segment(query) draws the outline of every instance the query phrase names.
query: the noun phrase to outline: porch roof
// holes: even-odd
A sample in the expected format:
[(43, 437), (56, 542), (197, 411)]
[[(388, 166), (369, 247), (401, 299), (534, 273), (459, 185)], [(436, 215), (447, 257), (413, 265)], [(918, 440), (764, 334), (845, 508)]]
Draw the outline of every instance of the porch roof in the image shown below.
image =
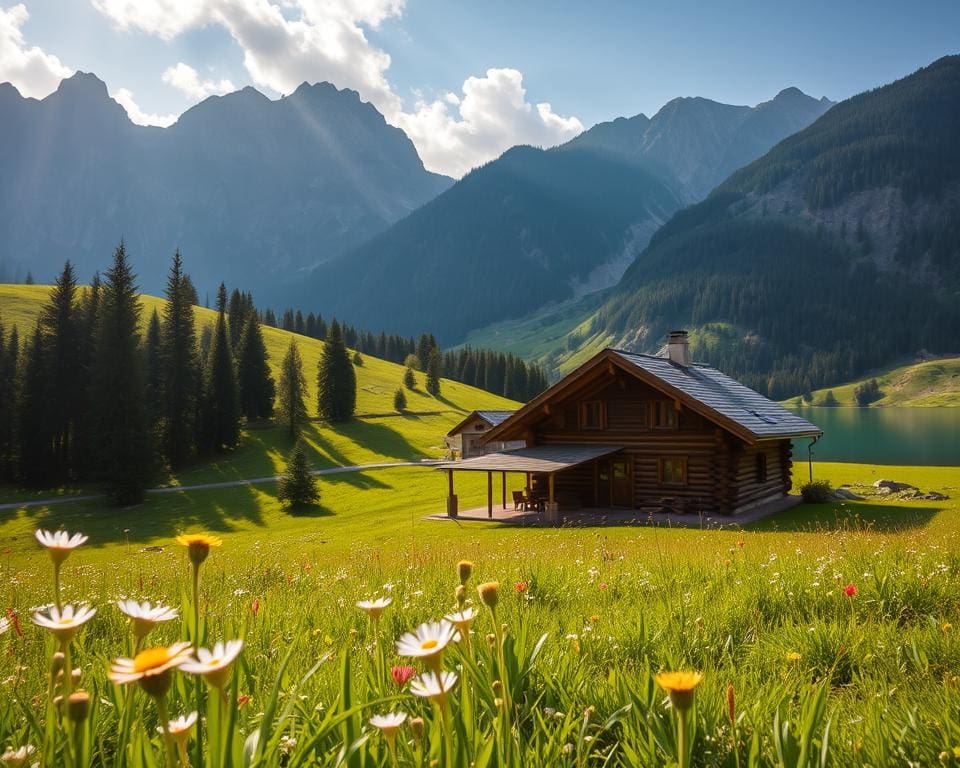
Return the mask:
[(510, 472), (537, 473), (552, 474), (563, 470), (621, 450), (624, 446), (612, 445), (580, 444), (568, 444), (566, 445), (542, 445), (489, 454), (465, 460), (438, 464), (437, 468), (447, 470)]

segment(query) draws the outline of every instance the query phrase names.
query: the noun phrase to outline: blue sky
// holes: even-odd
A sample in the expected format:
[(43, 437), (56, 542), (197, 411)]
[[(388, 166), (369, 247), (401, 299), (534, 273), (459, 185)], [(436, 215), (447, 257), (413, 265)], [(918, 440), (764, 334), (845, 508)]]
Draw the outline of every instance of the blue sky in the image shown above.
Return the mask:
[(960, 3), (954, 0), (898, 2), (619, 2), (395, 0), (0, 0), (0, 80), (10, 80), (28, 95), (43, 95), (68, 70), (95, 71), (137, 122), (167, 123), (206, 95), (251, 84), (275, 98), (304, 80), (326, 80), (357, 90), (411, 136), (429, 167), (456, 175), (520, 142), (546, 145), (564, 140), (598, 121), (644, 112), (650, 116), (672, 97), (699, 95), (729, 103), (756, 104), (788, 86), (837, 100), (901, 77), (947, 53), (960, 53)]

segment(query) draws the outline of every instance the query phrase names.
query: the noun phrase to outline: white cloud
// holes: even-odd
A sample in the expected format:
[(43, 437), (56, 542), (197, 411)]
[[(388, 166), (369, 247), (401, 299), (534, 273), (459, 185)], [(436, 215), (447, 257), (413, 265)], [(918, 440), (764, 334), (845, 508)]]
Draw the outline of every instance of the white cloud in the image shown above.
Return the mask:
[(132, 122), (141, 125), (147, 126), (168, 127), (177, 121), (178, 116), (174, 114), (162, 115), (144, 112), (135, 101), (133, 92), (125, 88), (119, 88), (111, 97), (123, 106)]
[[(462, 86), (462, 96), (450, 92), (431, 102), (418, 97), (413, 113), (408, 113), (387, 79), (391, 56), (368, 41), (365, 31), (403, 13), (405, 0), (92, 0), (93, 4), (121, 29), (136, 29), (169, 40), (188, 30), (215, 24), (226, 29), (243, 51), (244, 66), (255, 85), (283, 94), (292, 92), (301, 82), (329, 81), (341, 88), (351, 88), (377, 107), (389, 122), (407, 131), (428, 168), (457, 177), (519, 143), (547, 146), (565, 141), (584, 129), (578, 118), (555, 114), (549, 103), (527, 103), (521, 73), (514, 69), (489, 69), (484, 77), (469, 77)], [(163, 74), (164, 79), (196, 100), (219, 90), (226, 82), (202, 81), (192, 68), (180, 63)]]
[(575, 117), (564, 117), (554, 113), (549, 103), (532, 104), (527, 101), (522, 82), (522, 73), (514, 69), (489, 69), (483, 78), (471, 77), (464, 82), (461, 98), (451, 92), (431, 102), (418, 101), (414, 112), (396, 115), (396, 124), (404, 130), (415, 144), (426, 166), (432, 170), (459, 177), (473, 168), (498, 156), (508, 148), (517, 144), (551, 146), (567, 141), (583, 131), (583, 124)]
[(201, 80), (196, 69), (180, 61), (176, 66), (169, 68), (162, 73), (161, 79), (181, 92), (191, 99), (200, 100), (212, 95), (220, 95), (237, 90), (235, 85), (228, 79), (222, 79), (218, 82), (211, 80)]
[(5, 10), (0, 7), (0, 82), (10, 82), (19, 90), (21, 94), (28, 97), (41, 98), (55, 90), (61, 80), (71, 75), (73, 70), (63, 65), (57, 57), (47, 53), (35, 46), (29, 47), (25, 43), (21, 29), (29, 17), (26, 7), (22, 3)]

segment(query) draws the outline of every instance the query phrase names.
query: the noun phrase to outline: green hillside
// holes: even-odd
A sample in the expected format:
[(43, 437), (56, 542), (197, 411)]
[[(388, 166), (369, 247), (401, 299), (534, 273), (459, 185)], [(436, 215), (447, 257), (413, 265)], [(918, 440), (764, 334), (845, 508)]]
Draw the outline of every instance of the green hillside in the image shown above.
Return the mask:
[[(812, 393), (814, 403), (821, 403), (829, 390), (841, 406), (855, 406), (854, 390), (861, 384), (875, 377), (884, 396), (869, 407), (898, 406), (925, 407), (937, 407), (960, 406), (960, 358), (942, 358), (933, 360), (891, 368), (841, 386), (817, 390)], [(788, 403), (794, 403), (797, 398), (791, 398)]]
[[(393, 394), (402, 381), (403, 366), (366, 356), (363, 365), (357, 368), (357, 418), (348, 423), (334, 426), (314, 421), (304, 436), (316, 467), (435, 458), (443, 454), (443, 435), (467, 413), (475, 408), (508, 409), (517, 407), (517, 403), (473, 387), (444, 379), (440, 398), (435, 398), (425, 393), (423, 375), (419, 373), (417, 391), (407, 391), (408, 411), (401, 416), (393, 411)], [(282, 471), (290, 444), (284, 430), (267, 426), (246, 430), (240, 447), (231, 453), (189, 467), (170, 478), (170, 483), (189, 484), (265, 476)], [(0, 285), (0, 317), (7, 328), (16, 323), (22, 339), (32, 327), (50, 290), (49, 286)], [(298, 335), (309, 390), (308, 409), (315, 411), (316, 370), (323, 342)], [(263, 333), (274, 375), (279, 376), (279, 365), (292, 333), (264, 326)], [(143, 295), (143, 322), (147, 321), (154, 308), (161, 310), (163, 299)], [(212, 310), (196, 308), (198, 331), (206, 323), (212, 324), (217, 314)]]

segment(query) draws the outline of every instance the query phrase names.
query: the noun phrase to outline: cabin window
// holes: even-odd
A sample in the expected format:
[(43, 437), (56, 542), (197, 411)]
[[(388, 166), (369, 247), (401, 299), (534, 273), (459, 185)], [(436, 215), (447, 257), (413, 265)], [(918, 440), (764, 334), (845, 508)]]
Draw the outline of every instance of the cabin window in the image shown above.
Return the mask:
[(479, 422), (475, 424), (475, 431), (480, 432), (480, 431), (484, 431), (486, 427), (484, 423), (480, 422)]
[(604, 401), (588, 401), (581, 404), (580, 415), (580, 425), (581, 429), (604, 429), (606, 425), (606, 410)]
[(756, 462), (756, 481), (761, 484), (766, 482), (768, 477), (767, 466), (767, 456), (763, 453), (758, 453), (755, 458)]
[(685, 457), (661, 457), (659, 460), (659, 482), (663, 485), (687, 485), (687, 461)]
[(657, 401), (652, 404), (653, 417), (652, 422), (654, 427), (660, 429), (677, 429), (677, 413), (673, 401)]

